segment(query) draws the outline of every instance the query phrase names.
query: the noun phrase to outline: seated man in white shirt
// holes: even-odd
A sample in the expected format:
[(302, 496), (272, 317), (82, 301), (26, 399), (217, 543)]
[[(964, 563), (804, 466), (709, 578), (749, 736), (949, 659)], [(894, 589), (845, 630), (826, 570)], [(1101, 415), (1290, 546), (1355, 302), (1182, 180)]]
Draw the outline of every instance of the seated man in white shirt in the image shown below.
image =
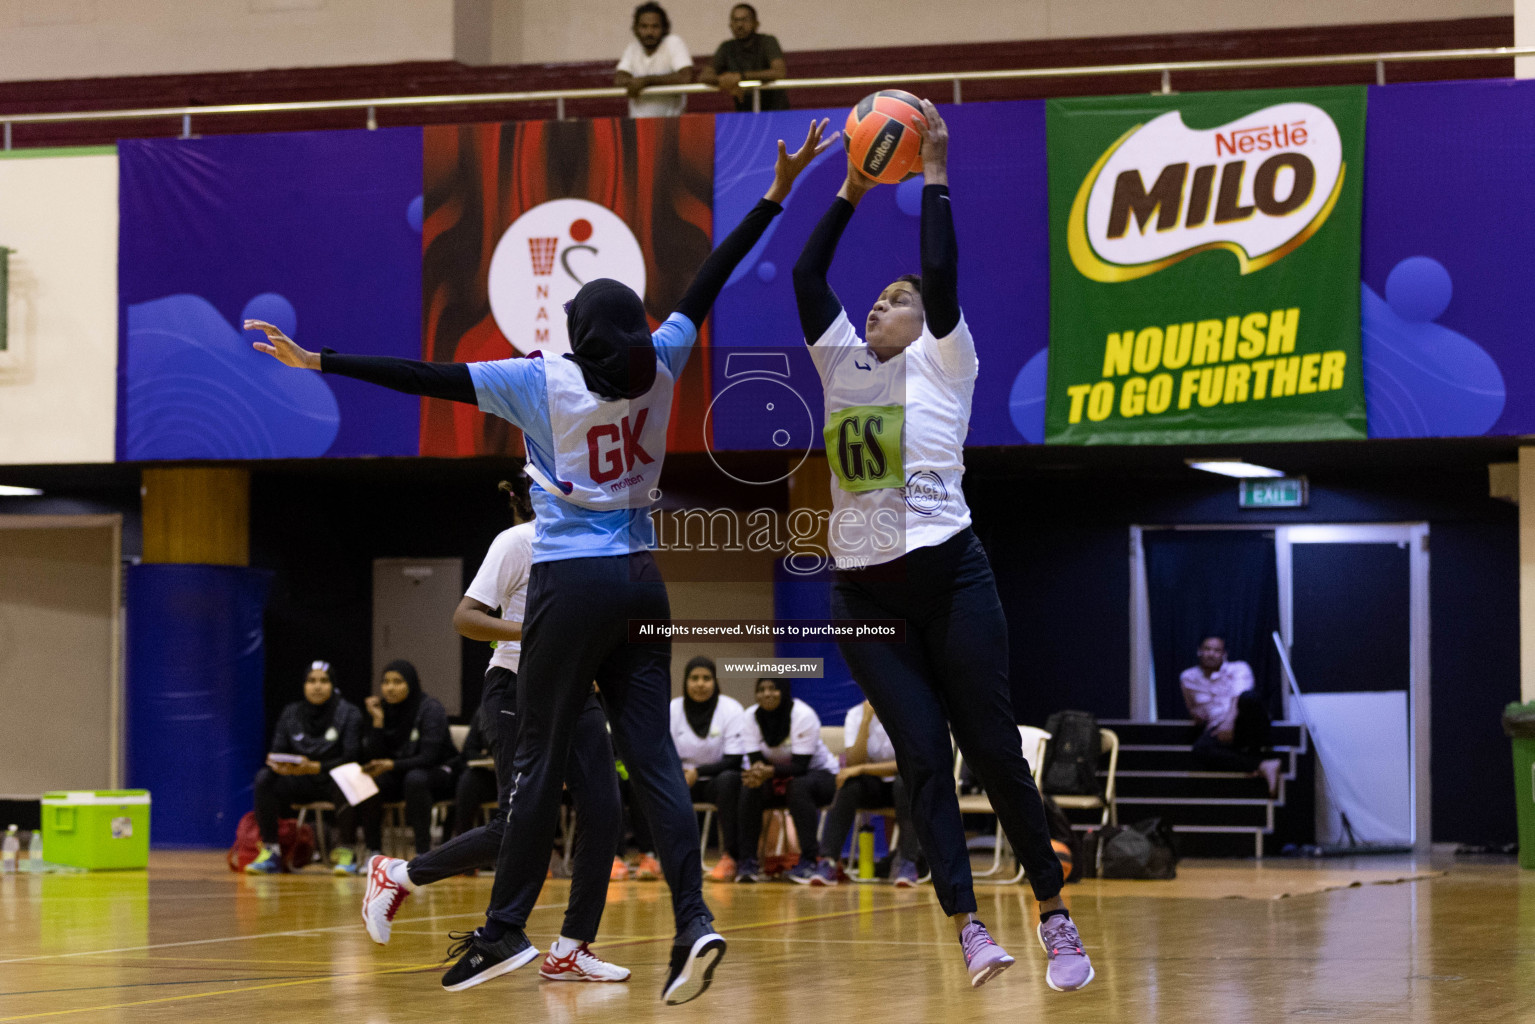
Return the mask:
[(687, 46), (679, 36), (671, 34), (669, 17), (661, 4), (652, 1), (640, 4), (635, 10), (632, 28), (635, 40), (628, 45), (615, 69), (614, 85), (627, 89), (629, 96), (629, 114), (630, 118), (669, 117), (681, 115), (685, 111), (686, 97), (681, 95), (643, 97), (643, 90), (650, 86), (692, 83), (693, 63)]
[(1266, 778), (1271, 796), (1276, 793), (1281, 762), (1267, 752), (1271, 722), (1262, 698), (1256, 691), (1251, 667), (1243, 661), (1227, 661), (1224, 638), (1212, 636), (1204, 639), (1197, 651), (1198, 664), (1180, 673), (1180, 684), (1189, 713), (1201, 730), (1193, 746), (1194, 761), (1201, 770), (1245, 773)]

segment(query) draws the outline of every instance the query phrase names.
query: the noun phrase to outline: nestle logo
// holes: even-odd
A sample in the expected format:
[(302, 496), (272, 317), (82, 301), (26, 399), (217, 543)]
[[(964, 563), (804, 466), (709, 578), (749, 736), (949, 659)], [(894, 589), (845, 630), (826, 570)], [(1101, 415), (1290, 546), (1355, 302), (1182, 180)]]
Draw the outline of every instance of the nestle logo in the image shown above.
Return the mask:
[(1216, 156), (1253, 153), (1304, 145), (1308, 137), (1304, 119), (1290, 123), (1237, 129), (1223, 134), (1219, 132), (1215, 133)]

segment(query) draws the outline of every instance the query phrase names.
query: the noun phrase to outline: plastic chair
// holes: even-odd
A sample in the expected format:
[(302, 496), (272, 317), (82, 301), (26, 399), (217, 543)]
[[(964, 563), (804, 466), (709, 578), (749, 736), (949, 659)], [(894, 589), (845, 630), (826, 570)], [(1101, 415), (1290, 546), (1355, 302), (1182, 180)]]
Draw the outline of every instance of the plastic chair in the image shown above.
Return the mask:
[(840, 758), (845, 752), (845, 730), (840, 726), (823, 726), (819, 729), (822, 742), (834, 756)]
[(718, 825), (720, 850), (724, 852), (723, 824), (718, 823), (715, 816), (718, 809), (717, 805), (709, 802), (695, 802), (692, 806), (695, 814), (702, 813), (704, 817), (700, 830), (700, 845), (699, 849), (701, 862), (705, 859), (711, 826)]
[(1101, 795), (1049, 794), (1056, 804), (1064, 809), (1092, 810), (1102, 808), (1100, 825), (1117, 824), (1116, 778), (1119, 747), (1119, 739), (1116, 733), (1106, 728), (1100, 728), (1100, 752), (1107, 752), (1109, 760), (1105, 784)]
[[(1028, 726), (1018, 726), (1023, 754), (1030, 764), (1031, 772), (1037, 785), (1042, 768), (1044, 748), (1051, 736), (1046, 730)], [(958, 802), (962, 814), (996, 814), (989, 798), (984, 792), (977, 794), (959, 794), (960, 781), (963, 765), (963, 755), (956, 746), (954, 769), (954, 778)], [(994, 855), (992, 864), (987, 870), (975, 873), (975, 877), (988, 878), (999, 873), (1002, 867), (1002, 852), (1007, 841), (998, 818), (993, 849)], [(1014, 884), (1025, 878), (1025, 871), (1020, 862), (1015, 874), (1006, 884)]]
[(296, 826), (300, 828), (305, 824), (308, 814), (313, 811), (315, 817), (314, 830), (318, 859), (323, 864), (327, 859), (326, 836), (324, 813), (334, 813), (336, 808), (331, 801), (318, 801), (308, 803), (294, 805), (298, 812)]

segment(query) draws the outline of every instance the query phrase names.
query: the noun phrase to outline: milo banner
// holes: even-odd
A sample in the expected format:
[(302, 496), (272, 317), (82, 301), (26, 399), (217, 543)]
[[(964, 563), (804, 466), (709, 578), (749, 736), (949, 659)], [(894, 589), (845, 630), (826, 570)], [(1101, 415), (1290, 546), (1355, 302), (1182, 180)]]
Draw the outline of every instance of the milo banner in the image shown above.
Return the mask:
[(1091, 98), (1050, 101), (1047, 107), (1052, 309), (1045, 439), (1053, 444), (1149, 444), (1365, 438), (1359, 326), (1361, 207), (1366, 89), (1320, 88), (1173, 96)]

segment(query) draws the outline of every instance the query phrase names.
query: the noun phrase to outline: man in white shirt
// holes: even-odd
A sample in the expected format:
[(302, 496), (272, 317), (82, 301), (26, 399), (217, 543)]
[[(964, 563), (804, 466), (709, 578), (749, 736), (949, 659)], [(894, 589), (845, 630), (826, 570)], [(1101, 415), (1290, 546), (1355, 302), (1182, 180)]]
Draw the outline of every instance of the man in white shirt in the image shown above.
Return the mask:
[(671, 34), (669, 17), (658, 2), (645, 2), (635, 9), (632, 29), (636, 40), (628, 45), (616, 67), (614, 85), (627, 89), (629, 96), (629, 116), (633, 118), (680, 116), (685, 110), (686, 96), (676, 95), (644, 97), (641, 92), (650, 86), (692, 83), (693, 62), (686, 45), (679, 36)]
[(1194, 761), (1202, 770), (1248, 773), (1265, 777), (1271, 794), (1276, 792), (1281, 761), (1264, 756), (1271, 723), (1262, 699), (1255, 689), (1252, 669), (1243, 661), (1228, 661), (1224, 638), (1212, 636), (1204, 639), (1197, 651), (1198, 664), (1180, 673), (1180, 683), (1188, 712), (1202, 731), (1193, 746)]

